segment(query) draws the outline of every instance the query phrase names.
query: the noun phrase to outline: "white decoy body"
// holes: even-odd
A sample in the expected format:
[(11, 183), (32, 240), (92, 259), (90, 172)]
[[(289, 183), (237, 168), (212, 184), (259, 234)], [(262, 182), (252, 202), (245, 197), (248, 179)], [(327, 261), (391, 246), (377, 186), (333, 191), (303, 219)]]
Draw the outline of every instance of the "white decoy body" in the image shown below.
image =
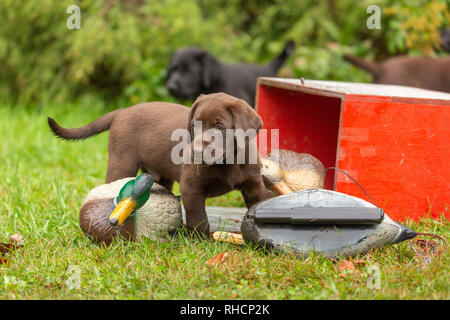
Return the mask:
[[(130, 241), (139, 241), (144, 237), (157, 241), (167, 241), (169, 233), (174, 231), (181, 223), (181, 205), (179, 201), (172, 193), (162, 186), (153, 182), (153, 178), (147, 174), (143, 174), (137, 178), (125, 178), (110, 183), (97, 186), (90, 191), (85, 198), (80, 209), (80, 225), (83, 231), (95, 241), (109, 244), (115, 237), (120, 236)], [(139, 194), (133, 194), (138, 188), (138, 183), (134, 183), (141, 179)], [(127, 204), (131, 206), (124, 209)]]

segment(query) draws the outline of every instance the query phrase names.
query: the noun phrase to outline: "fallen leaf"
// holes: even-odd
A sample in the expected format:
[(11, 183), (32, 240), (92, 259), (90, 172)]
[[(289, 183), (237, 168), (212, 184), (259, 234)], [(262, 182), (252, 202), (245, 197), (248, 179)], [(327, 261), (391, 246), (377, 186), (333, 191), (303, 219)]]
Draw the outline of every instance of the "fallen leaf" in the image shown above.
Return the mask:
[(13, 243), (21, 245), (24, 242), (23, 237), (20, 233), (16, 233), (14, 234), (9, 236), (10, 241)]
[(233, 294), (230, 296), (231, 299), (235, 299), (239, 296), (237, 294)]
[(10, 247), (14, 246), (11, 244), (0, 243), (0, 254), (3, 254), (9, 252), (11, 250)]
[(353, 263), (356, 267), (364, 266), (369, 262), (366, 260), (354, 260), (352, 261)]
[(8, 253), (9, 252), (21, 247), (23, 247), (23, 245), (17, 245), (13, 243), (0, 243), (0, 254)]
[(219, 254), (218, 254), (207, 261), (206, 262), (207, 265), (212, 266), (220, 264), (222, 264), (225, 260), (228, 255), (228, 252), (226, 251)]
[[(22, 242), (23, 244), (23, 239), (21, 235), (18, 233), (15, 234), (10, 236), (9, 235), (10, 243), (0, 243), (0, 254), (5, 254), (18, 248), (23, 247)], [(0, 265), (8, 263), (9, 261), (8, 259), (0, 257)]]
[[(23, 247), (23, 245), (16, 241), (18, 240), (20, 241), (22, 236), (20, 234), (16, 234), (11, 236), (10, 236), (10, 243), (0, 243), (0, 254), (5, 254), (18, 248)], [(0, 263), (4, 263), (6, 262), (2, 262)], [(20, 237), (16, 236), (19, 235)], [(14, 238), (11, 239), (11, 237), (12, 237)], [(7, 261), (8, 260), (4, 259), (5, 260)], [(23, 243), (23, 238), (22, 241)]]
[(338, 267), (339, 271), (342, 272), (348, 270), (355, 270), (355, 266), (351, 261), (347, 260), (343, 260)]
[(348, 260), (342, 260), (340, 264), (337, 269), (340, 273), (338, 274), (342, 277), (346, 278), (349, 274), (358, 276), (362, 274), (361, 273), (359, 270), (357, 270), (354, 263)]

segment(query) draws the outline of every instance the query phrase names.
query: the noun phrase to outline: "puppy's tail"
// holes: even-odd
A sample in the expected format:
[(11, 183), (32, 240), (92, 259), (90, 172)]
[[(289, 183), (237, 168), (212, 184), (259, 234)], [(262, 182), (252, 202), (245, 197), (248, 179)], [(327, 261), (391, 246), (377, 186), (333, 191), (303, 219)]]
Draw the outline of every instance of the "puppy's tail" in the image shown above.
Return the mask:
[(295, 49), (295, 45), (294, 41), (290, 40), (286, 42), (285, 47), (278, 57), (272, 60), (269, 64), (269, 68), (275, 73), (279, 72), (278, 71), (284, 63), (294, 51)]
[(55, 135), (61, 138), (68, 140), (74, 140), (85, 139), (98, 134), (109, 129), (111, 123), (115, 117), (121, 110), (116, 110), (102, 116), (94, 121), (87, 125), (82, 127), (69, 129), (61, 127), (54, 119), (48, 117), (48, 125)]
[(381, 66), (378, 64), (374, 62), (369, 62), (363, 59), (347, 54), (346, 53), (343, 57), (345, 60), (366, 71), (370, 73), (375, 76), (376, 75), (378, 75), (381, 71)]

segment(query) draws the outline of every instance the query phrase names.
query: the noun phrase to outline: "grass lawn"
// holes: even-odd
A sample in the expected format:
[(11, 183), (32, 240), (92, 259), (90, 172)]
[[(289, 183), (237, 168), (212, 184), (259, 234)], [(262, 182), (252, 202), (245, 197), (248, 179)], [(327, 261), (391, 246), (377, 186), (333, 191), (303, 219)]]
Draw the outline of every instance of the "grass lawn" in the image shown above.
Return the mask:
[[(367, 262), (356, 266), (360, 272), (344, 274), (335, 269), (340, 265), (317, 255), (304, 261), (272, 253), (268, 254), (250, 248), (208, 241), (193, 240), (179, 233), (169, 244), (160, 244), (149, 241), (138, 243), (118, 242), (109, 247), (97, 246), (84, 236), (78, 224), (78, 211), (82, 200), (89, 190), (105, 180), (108, 133), (80, 142), (63, 141), (52, 136), (46, 124), (46, 115), (52, 116), (64, 126), (78, 126), (88, 123), (105, 112), (100, 107), (81, 103), (75, 106), (54, 106), (35, 111), (0, 106), (0, 242), (8, 242), (8, 235), (18, 232), (24, 236), (24, 246), (3, 256), (9, 263), (0, 264), (0, 299), (307, 299), (449, 299), (449, 251), (436, 257), (426, 269), (406, 242), (379, 250), (358, 258)], [(418, 223), (406, 222), (416, 231), (437, 233), (449, 239), (449, 222), (424, 219)], [(208, 201), (208, 205), (243, 206), (241, 194), (235, 192)], [(378, 266), (381, 272), (380, 289), (370, 289), (367, 284), (371, 264)], [(67, 281), (74, 274), (70, 266), (76, 266), (81, 278), (79, 289), (68, 290)], [(229, 251), (224, 264), (210, 267), (204, 262), (223, 251)]]

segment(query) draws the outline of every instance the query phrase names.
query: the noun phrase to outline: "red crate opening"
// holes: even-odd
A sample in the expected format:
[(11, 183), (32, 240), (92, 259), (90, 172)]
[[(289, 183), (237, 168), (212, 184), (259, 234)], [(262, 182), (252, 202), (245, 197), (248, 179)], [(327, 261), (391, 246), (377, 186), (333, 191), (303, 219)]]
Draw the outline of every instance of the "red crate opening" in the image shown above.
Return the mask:
[[(322, 96), (290, 91), (278, 88), (264, 86), (260, 86), (258, 90), (258, 106), (257, 110), (264, 120), (264, 129), (268, 129), (268, 137), (267, 150), (262, 146), (259, 151), (262, 157), (271, 152), (270, 139), (270, 129), (279, 129), (279, 149), (286, 149), (301, 153), (308, 153), (318, 158), (323, 164), (325, 168), (337, 166), (337, 152), (339, 127), (341, 108), (341, 98)], [(329, 169), (325, 183), (325, 188), (335, 190), (335, 173)]]
[[(450, 168), (447, 164), (450, 157), (450, 94), (410, 87), (385, 85), (291, 79), (260, 78), (258, 84), (256, 109), (263, 119), (265, 129), (279, 129), (279, 148), (315, 155), (326, 167), (337, 167), (347, 172), (359, 182), (381, 208), (396, 220), (417, 219), (425, 216), (438, 219), (442, 214), (447, 218), (450, 210)], [(348, 194), (368, 200), (363, 191), (350, 179), (341, 173), (337, 173), (330, 170), (327, 174), (325, 188)], [(270, 134), (267, 145), (261, 144), (259, 149), (262, 157), (271, 151), (270, 142)]]

